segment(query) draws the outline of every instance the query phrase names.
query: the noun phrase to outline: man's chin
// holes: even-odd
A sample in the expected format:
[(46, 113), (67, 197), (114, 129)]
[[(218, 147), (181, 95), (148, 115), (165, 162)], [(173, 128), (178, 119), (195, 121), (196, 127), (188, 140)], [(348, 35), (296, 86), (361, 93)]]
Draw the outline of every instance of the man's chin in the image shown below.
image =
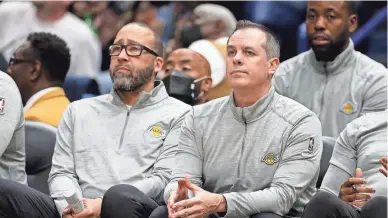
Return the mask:
[(326, 44), (312, 44), (311, 46), (314, 51), (326, 52), (327, 51), (330, 49), (330, 44), (328, 43)]

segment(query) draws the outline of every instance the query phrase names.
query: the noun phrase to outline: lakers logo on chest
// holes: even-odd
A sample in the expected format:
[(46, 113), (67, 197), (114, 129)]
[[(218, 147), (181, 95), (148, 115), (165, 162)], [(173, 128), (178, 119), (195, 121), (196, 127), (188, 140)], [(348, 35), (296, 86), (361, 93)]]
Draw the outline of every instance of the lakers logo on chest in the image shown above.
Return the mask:
[(275, 153), (273, 152), (269, 152), (271, 153), (267, 153), (262, 159), (262, 162), (266, 163), (268, 165), (272, 165), (278, 162), (279, 162), (279, 155), (275, 155)]

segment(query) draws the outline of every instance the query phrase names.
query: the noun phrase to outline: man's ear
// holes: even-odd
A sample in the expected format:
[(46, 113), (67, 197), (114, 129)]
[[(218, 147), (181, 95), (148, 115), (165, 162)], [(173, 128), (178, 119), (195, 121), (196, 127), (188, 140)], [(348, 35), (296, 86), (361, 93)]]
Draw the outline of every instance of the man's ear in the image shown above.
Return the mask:
[(279, 58), (273, 58), (269, 60), (268, 63), (269, 67), (269, 71), (268, 73), (271, 78), (275, 73), (280, 63), (280, 62)]
[(348, 22), (348, 30), (351, 34), (352, 33), (357, 29), (358, 25), (358, 19), (357, 15), (353, 14), (351, 15), (350, 16)]
[(201, 87), (202, 91), (207, 92), (212, 88), (212, 78), (208, 78), (203, 80), (202, 81)]
[(164, 61), (162, 57), (156, 57), (154, 61), (154, 70), (155, 74), (163, 69)]
[(38, 80), (42, 72), (41, 71), (41, 63), (40, 61), (36, 61), (34, 65), (33, 64), (33, 69), (29, 77), (29, 78), (31, 81), (35, 81)]

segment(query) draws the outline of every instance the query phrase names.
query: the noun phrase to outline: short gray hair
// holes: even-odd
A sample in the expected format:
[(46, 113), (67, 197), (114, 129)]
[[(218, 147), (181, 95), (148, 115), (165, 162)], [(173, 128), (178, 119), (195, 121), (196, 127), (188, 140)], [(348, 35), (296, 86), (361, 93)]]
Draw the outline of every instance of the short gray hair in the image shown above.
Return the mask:
[(248, 20), (239, 20), (237, 23), (235, 30), (233, 32), (234, 34), (237, 30), (250, 28), (253, 29), (258, 29), (265, 33), (266, 37), (266, 42), (264, 46), (268, 60), (272, 58), (279, 58), (280, 56), (280, 45), (278, 40), (275, 34), (268, 28), (263, 25), (252, 22)]

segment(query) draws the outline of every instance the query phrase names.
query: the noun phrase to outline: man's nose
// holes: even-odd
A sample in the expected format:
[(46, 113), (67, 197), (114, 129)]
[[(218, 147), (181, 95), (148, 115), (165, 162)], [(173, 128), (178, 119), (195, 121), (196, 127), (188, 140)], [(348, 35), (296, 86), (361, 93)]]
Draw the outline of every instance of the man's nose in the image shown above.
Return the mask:
[(317, 19), (316, 24), (315, 22), (315, 27), (314, 27), (316, 31), (321, 31), (325, 30), (326, 22), (325, 18), (323, 16), (319, 16)]

